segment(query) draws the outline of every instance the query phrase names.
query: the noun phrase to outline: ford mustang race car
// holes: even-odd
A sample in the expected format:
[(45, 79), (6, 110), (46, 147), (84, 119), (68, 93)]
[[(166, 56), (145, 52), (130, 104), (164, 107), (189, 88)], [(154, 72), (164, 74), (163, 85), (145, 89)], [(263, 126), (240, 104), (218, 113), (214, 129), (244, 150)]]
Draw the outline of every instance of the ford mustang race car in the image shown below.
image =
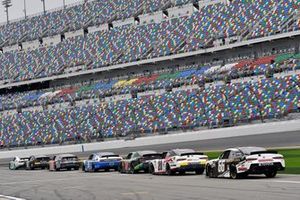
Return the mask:
[(90, 155), (88, 159), (89, 160), (84, 160), (83, 163), (82, 170), (86, 172), (89, 171), (94, 171), (103, 170), (108, 171), (111, 169), (118, 170), (120, 163), (122, 159), (120, 156), (115, 154), (111, 152), (102, 152), (98, 153), (95, 153)]
[(49, 156), (41, 155), (37, 156), (30, 156), (29, 160), (27, 161), (26, 162), (26, 169), (29, 170), (33, 170), (37, 168), (42, 169), (49, 168), (49, 164), (50, 158)]
[(54, 156), (53, 160), (50, 160), (49, 163), (49, 170), (52, 171), (59, 171), (63, 169), (72, 170), (70, 169), (78, 170), (80, 165), (78, 158), (78, 157), (72, 154), (62, 154), (60, 155)]
[(9, 169), (12, 170), (16, 170), (21, 168), (25, 168), (26, 166), (26, 161), (27, 161), (30, 159), (26, 157), (22, 157), (22, 158), (15, 156), (17, 157), (14, 157), (12, 161), (9, 162)]
[(136, 173), (142, 171), (146, 173), (148, 172), (149, 168), (149, 162), (152, 160), (157, 159), (161, 159), (163, 155), (154, 151), (136, 151), (138, 152), (133, 152), (129, 153), (125, 159), (121, 161), (121, 162), (119, 166), (119, 172), (122, 173)]
[(285, 169), (285, 161), (282, 155), (274, 151), (268, 151), (264, 148), (260, 147), (239, 147), (225, 150), (219, 157), (218, 159), (211, 160), (207, 163), (206, 168), (206, 176), (211, 177), (226, 177), (234, 179), (239, 178), (246, 177), (250, 174), (265, 174), (266, 177), (271, 178), (275, 177), (278, 171)]
[(202, 153), (196, 152), (194, 150), (190, 149), (176, 149), (166, 152), (163, 153), (163, 158), (161, 159), (156, 159), (151, 161), (149, 167), (149, 172), (153, 174), (165, 174), (172, 175), (178, 172), (178, 173), (183, 174), (190, 171), (194, 172), (197, 174), (203, 174), (208, 157)]

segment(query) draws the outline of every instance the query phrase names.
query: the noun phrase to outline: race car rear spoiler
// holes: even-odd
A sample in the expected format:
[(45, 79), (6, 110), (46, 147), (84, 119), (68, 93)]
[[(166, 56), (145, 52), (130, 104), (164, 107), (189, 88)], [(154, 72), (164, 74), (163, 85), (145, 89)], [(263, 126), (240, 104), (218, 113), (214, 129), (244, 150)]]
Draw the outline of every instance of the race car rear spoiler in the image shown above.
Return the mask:
[(273, 151), (269, 150), (267, 151), (259, 151), (251, 152), (250, 155), (263, 154), (276, 154), (279, 152), (275, 151), (271, 150)]

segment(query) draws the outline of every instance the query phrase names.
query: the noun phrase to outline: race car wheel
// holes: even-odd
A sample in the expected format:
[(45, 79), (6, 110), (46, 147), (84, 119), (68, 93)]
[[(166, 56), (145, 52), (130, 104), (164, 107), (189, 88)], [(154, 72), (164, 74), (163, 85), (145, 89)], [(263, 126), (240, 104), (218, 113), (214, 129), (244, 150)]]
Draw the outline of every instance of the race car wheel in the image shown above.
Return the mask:
[(16, 169), (15, 164), (10, 163), (9, 166), (10, 171), (11, 170), (15, 170)]
[(208, 176), (210, 178), (214, 178), (213, 169), (208, 165), (206, 168), (206, 176)]
[(130, 174), (135, 174), (137, 172), (134, 170), (134, 166), (133, 163), (131, 163), (129, 171)]
[(172, 171), (169, 165), (170, 164), (167, 164), (166, 169), (167, 176), (168, 175), (174, 175), (175, 173), (176, 172)]
[(236, 167), (231, 167), (230, 172), (230, 178), (234, 179), (238, 179), (239, 177), (239, 176), (235, 168)]
[(154, 175), (155, 174), (155, 170), (153, 164), (150, 164), (149, 169), (149, 173)]
[(265, 173), (265, 176), (268, 178), (273, 178), (277, 175), (277, 171), (269, 171)]
[(119, 174), (120, 173), (124, 173), (123, 166), (122, 168), (122, 163), (120, 163), (118, 167)]
[(195, 173), (198, 175), (200, 175), (204, 173), (204, 169), (198, 169), (200, 170), (196, 170)]

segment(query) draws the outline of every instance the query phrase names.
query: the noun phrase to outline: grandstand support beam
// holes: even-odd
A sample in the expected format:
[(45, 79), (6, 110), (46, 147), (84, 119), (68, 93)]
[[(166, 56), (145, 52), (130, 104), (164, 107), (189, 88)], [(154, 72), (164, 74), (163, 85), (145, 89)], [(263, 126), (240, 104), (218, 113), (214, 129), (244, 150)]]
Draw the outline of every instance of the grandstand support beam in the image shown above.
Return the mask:
[(7, 18), (7, 23), (9, 23), (9, 19), (8, 8), (12, 6), (11, 0), (3, 0), (2, 3), (3, 7), (4, 6)]
[(24, 13), (25, 19), (27, 18), (26, 7), (26, 0), (24, 0), (24, 11), (23, 9)]
[(45, 15), (46, 13), (45, 0), (41, 0), (41, 1), (43, 4), (43, 11)]

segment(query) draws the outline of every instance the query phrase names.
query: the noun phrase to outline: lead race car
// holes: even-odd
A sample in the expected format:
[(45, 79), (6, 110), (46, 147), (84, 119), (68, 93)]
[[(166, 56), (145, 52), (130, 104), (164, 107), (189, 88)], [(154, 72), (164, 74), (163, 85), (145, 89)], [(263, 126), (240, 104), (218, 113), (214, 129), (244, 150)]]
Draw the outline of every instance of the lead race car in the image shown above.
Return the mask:
[(95, 153), (90, 155), (88, 159), (89, 160), (84, 160), (83, 163), (82, 170), (86, 172), (93, 172), (101, 170), (109, 171), (111, 169), (118, 170), (122, 157), (114, 153), (110, 152), (98, 152), (100, 153)]
[(220, 155), (218, 159), (211, 160), (207, 163), (206, 168), (206, 176), (211, 178), (222, 177), (232, 178), (233, 179), (246, 177), (250, 174), (264, 174), (267, 178), (272, 178), (276, 176), (277, 172), (285, 169), (285, 161), (283, 156), (275, 151), (268, 151), (264, 148), (260, 147), (238, 147), (236, 148), (231, 148), (226, 150)]
[(163, 153), (163, 158), (161, 159), (156, 159), (151, 161), (149, 168), (149, 172), (153, 174), (165, 174), (172, 175), (178, 172), (178, 173), (183, 174), (186, 172), (194, 172), (197, 174), (203, 174), (208, 157), (202, 153), (194, 151), (195, 150), (189, 149), (176, 149), (166, 152)]

